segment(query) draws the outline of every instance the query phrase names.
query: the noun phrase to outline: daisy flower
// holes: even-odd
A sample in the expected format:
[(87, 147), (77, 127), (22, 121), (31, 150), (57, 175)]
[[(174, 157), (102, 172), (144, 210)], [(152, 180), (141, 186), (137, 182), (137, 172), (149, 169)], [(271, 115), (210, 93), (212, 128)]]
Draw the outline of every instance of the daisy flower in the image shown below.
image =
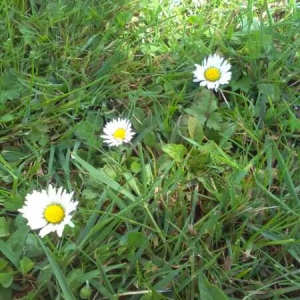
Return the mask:
[(216, 54), (213, 55), (209, 55), (209, 57), (203, 61), (202, 65), (196, 64), (195, 63), (196, 69), (193, 73), (195, 78), (192, 80), (195, 82), (200, 82), (200, 86), (207, 86), (208, 89), (215, 89), (216, 92), (220, 85), (228, 83), (232, 75), (230, 70), (231, 66), (225, 59), (221, 57)]
[(59, 237), (61, 238), (65, 225), (69, 225), (70, 227), (74, 227), (74, 225), (71, 221), (71, 213), (77, 208), (78, 202), (71, 200), (73, 193), (68, 193), (61, 187), (57, 190), (51, 185), (49, 185), (47, 190), (43, 190), (40, 192), (35, 190), (26, 196), (24, 206), (18, 210), (23, 216), (27, 220), (28, 224), (32, 230), (41, 229), (39, 235), (43, 237), (51, 232), (56, 231)]
[(126, 119), (124, 119), (118, 118), (106, 124), (103, 130), (104, 134), (100, 136), (104, 139), (104, 142), (108, 144), (110, 146), (118, 146), (122, 144), (123, 143), (129, 143), (132, 139), (133, 135), (135, 134), (132, 130), (132, 126), (130, 121)]

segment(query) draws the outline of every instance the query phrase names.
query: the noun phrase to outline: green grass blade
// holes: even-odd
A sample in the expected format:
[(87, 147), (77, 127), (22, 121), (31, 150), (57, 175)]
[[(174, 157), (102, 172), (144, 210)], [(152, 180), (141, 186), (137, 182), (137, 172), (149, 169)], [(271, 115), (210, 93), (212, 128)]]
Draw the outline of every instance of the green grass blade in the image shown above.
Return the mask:
[(292, 198), (292, 202), (294, 207), (296, 207), (300, 204), (298, 195), (296, 192), (288, 167), (278, 149), (274, 142), (273, 144), (273, 148), (275, 153), (275, 155), (278, 161), (278, 164), (283, 174), (283, 178), (286, 184), (288, 191)]
[(8, 245), (0, 239), (0, 250), (3, 254), (5, 256), (11, 261), (14, 266), (18, 268), (19, 266), (19, 259), (18, 257)]
[(136, 199), (134, 195), (124, 188), (118, 183), (108, 176), (102, 171), (98, 169), (96, 169), (91, 165), (82, 159), (77, 155), (76, 154), (72, 154), (72, 156), (77, 163), (87, 171), (88, 171), (91, 176), (98, 181), (102, 182), (105, 185), (113, 189), (129, 198), (130, 200), (135, 201)]
[(66, 279), (61, 270), (59, 267), (58, 263), (57, 263), (53, 254), (44, 244), (42, 240), (39, 237), (39, 242), (45, 253), (48, 259), (58, 283), (60, 286), (64, 296), (64, 299), (72, 300), (76, 300), (68, 284)]

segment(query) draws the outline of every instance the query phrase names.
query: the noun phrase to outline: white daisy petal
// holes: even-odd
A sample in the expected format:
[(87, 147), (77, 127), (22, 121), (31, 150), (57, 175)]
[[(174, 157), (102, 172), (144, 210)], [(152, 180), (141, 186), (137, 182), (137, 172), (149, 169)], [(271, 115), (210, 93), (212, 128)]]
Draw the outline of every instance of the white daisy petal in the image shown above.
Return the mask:
[(206, 81), (202, 81), (202, 83), (201, 81), (199, 85), (201, 86), (205, 86), (209, 83)]
[[(41, 218), (37, 219), (36, 217), (36, 219), (28, 221), (28, 226), (29, 224), (30, 228), (34, 230), (39, 229), (47, 225), (48, 224), (46, 220), (43, 218)], [(28, 217), (30, 217), (29, 215)]]
[(53, 232), (55, 230), (53, 224), (49, 224), (47, 225), (40, 230), (39, 234), (43, 239), (43, 237), (51, 232)]
[(69, 225), (74, 226), (74, 225), (71, 221), (73, 211), (77, 209), (78, 201), (72, 201), (73, 192), (68, 194), (62, 187), (57, 190), (57, 189), (50, 185), (49, 185), (47, 190), (38, 191), (34, 191), (26, 196), (24, 206), (18, 210), (27, 221), (29, 226), (32, 230), (41, 229), (39, 233), (40, 236), (43, 237), (51, 232), (56, 231), (59, 236), (61, 236), (65, 225)]
[(60, 226), (56, 226), (55, 230), (56, 230), (58, 236), (61, 237), (64, 229), (64, 226), (58, 225)]
[(217, 85), (217, 84), (213, 82), (209, 82), (208, 80), (207, 84), (206, 84), (208, 89), (214, 89)]
[(208, 89), (214, 89), (217, 91), (221, 84), (227, 84), (230, 80), (232, 75), (230, 70), (231, 66), (225, 59), (221, 57), (217, 54), (212, 54), (214, 55), (209, 55), (205, 60), (204, 58), (202, 65), (195, 64), (196, 69), (193, 73), (194, 77), (192, 82), (199, 82), (199, 86), (207, 86)]
[(103, 129), (104, 134), (100, 136), (103, 138), (104, 142), (108, 144), (110, 146), (119, 146), (124, 143), (129, 143), (132, 139), (135, 133), (133, 132), (131, 123), (129, 120), (125, 119), (118, 118), (111, 121), (111, 122), (107, 123)]
[(71, 221), (67, 224), (71, 227), (74, 228), (75, 226), (73, 222)]

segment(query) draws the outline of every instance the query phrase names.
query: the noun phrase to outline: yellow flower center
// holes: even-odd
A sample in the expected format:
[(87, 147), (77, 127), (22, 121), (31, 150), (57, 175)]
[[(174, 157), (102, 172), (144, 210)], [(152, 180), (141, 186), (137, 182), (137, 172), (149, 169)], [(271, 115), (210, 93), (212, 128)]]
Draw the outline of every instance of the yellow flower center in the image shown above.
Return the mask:
[(50, 223), (54, 224), (58, 224), (59, 223), (63, 220), (65, 216), (65, 212), (63, 208), (59, 205), (55, 204), (51, 205), (50, 205), (45, 209), (44, 214), (45, 219)]
[(221, 74), (220, 70), (214, 67), (209, 67), (211, 68), (206, 69), (204, 73), (204, 75), (205, 79), (209, 81), (214, 82), (220, 79), (221, 75)]
[(126, 135), (126, 130), (122, 128), (120, 128), (116, 130), (113, 135), (115, 139), (117, 139), (124, 140)]

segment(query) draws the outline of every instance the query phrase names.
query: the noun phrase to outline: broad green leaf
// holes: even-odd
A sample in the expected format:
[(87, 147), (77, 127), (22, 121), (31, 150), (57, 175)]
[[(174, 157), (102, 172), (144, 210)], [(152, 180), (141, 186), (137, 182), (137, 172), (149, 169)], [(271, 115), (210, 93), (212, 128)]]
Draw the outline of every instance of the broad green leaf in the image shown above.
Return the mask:
[(163, 154), (158, 158), (157, 163), (158, 167), (160, 171), (162, 171), (169, 168), (171, 164), (172, 165), (173, 164), (173, 160), (171, 160), (170, 156), (167, 154)]
[(6, 243), (0, 239), (0, 250), (3, 254), (6, 258), (7, 257), (10, 262), (17, 268), (19, 265), (19, 258), (16, 254), (7, 243)]
[(94, 131), (93, 127), (86, 121), (81, 121), (77, 126), (77, 130), (76, 128), (75, 135), (80, 139), (86, 141), (90, 140), (93, 137)]
[(7, 114), (6, 114), (1, 117), (0, 118), (0, 123), (5, 123), (13, 121), (15, 117), (11, 114), (9, 113)]
[(0, 272), (0, 283), (4, 288), (8, 288), (12, 284), (14, 276), (14, 272), (12, 268), (9, 266), (8, 266)]
[(25, 42), (26, 43), (30, 43), (33, 38), (35, 38), (37, 33), (28, 26), (30, 25), (20, 24), (19, 23), (18, 28), (21, 33), (23, 38), (24, 38)]
[(157, 142), (156, 135), (152, 130), (146, 130), (144, 135), (144, 139), (143, 140), (146, 146), (152, 147), (155, 146), (156, 142)]
[(300, 132), (300, 119), (296, 118), (297, 117), (293, 117), (289, 119), (288, 123), (289, 127), (292, 132)]
[(3, 270), (8, 264), (8, 262), (2, 258), (0, 256), (0, 270)]
[(8, 246), (10, 246), (13, 251), (19, 256), (23, 253), (24, 249), (24, 247), (28, 232), (29, 232), (29, 227), (27, 226), (23, 226), (25, 227), (21, 227), (16, 230), (12, 234), (6, 242)]
[(10, 235), (10, 232), (9, 225), (5, 217), (0, 217), (0, 237), (6, 237)]
[(118, 175), (114, 169), (109, 165), (104, 165), (102, 169), (100, 170), (102, 171), (108, 176), (112, 179), (115, 180), (118, 178)]
[(26, 256), (32, 258), (39, 256), (43, 254), (43, 251), (40, 246), (38, 242), (37, 236), (32, 233), (29, 233), (26, 238), (25, 244), (26, 248)]
[(188, 119), (188, 125), (187, 123), (188, 128), (188, 132), (190, 137), (199, 142), (201, 142), (203, 138), (203, 129), (199, 121), (195, 117), (191, 116)]
[(68, 283), (69, 286), (74, 290), (74, 289), (78, 289), (82, 284), (85, 281), (82, 281), (82, 277), (84, 276), (84, 271), (80, 268), (76, 269), (73, 269), (67, 274), (66, 279)]
[(130, 166), (130, 170), (134, 173), (137, 173), (141, 171), (141, 165), (139, 161), (135, 161), (133, 162), (132, 162)]
[(203, 274), (199, 274), (198, 279), (198, 286), (200, 294), (200, 300), (228, 300), (227, 296), (217, 287), (209, 283), (207, 279)]
[(24, 158), (25, 156), (25, 154), (21, 152), (21, 149), (16, 147), (6, 147), (1, 153), (3, 157), (6, 161), (10, 163), (13, 162), (17, 162)]
[(27, 257), (23, 257), (20, 261), (20, 270), (22, 274), (26, 274), (30, 271), (31, 271), (35, 264), (31, 259)]
[(185, 146), (180, 144), (167, 144), (162, 146), (162, 150), (170, 156), (177, 162), (182, 162), (187, 152), (187, 150)]
[(135, 248), (139, 248), (146, 244), (148, 241), (147, 237), (143, 234), (140, 232), (129, 232), (127, 236), (127, 241), (129, 245), (130, 246)]
[(16, 195), (12, 195), (6, 199), (5, 200), (4, 205), (7, 210), (12, 211), (16, 211), (23, 205), (24, 201), (24, 199), (18, 194), (14, 194)]
[(1, 286), (0, 287), (0, 299), (12, 299), (12, 289), (10, 288), (5, 288)]
[(191, 108), (185, 109), (185, 112), (188, 114), (192, 115), (196, 117), (198, 122), (199, 122), (201, 126), (204, 125), (207, 118), (206, 117), (206, 113), (203, 109), (196, 107)]

